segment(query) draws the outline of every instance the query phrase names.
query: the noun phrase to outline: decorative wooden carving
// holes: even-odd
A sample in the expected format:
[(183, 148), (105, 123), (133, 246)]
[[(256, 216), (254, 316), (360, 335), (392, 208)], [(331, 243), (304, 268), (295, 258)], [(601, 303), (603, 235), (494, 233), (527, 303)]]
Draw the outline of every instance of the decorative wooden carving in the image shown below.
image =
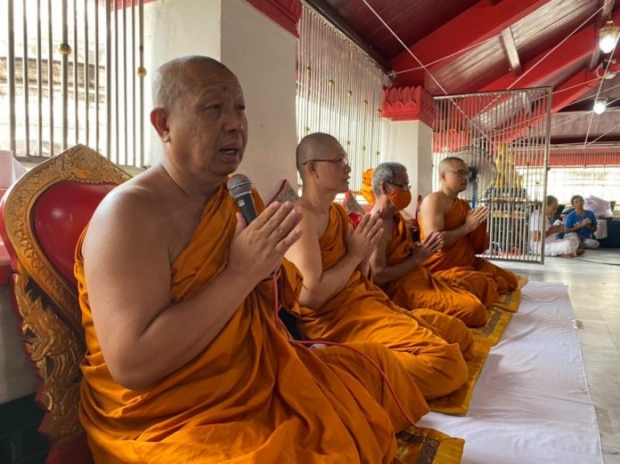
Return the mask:
[(85, 353), (85, 345), (76, 288), (63, 277), (47, 258), (37, 239), (32, 218), (34, 207), (39, 197), (51, 186), (61, 181), (68, 181), (84, 183), (110, 183), (119, 184), (129, 179), (129, 175), (87, 146), (77, 145), (32, 169), (11, 188), (4, 206), (4, 226), (17, 259), (17, 267), (13, 282), (18, 313), (23, 318), (22, 327), (24, 338), (24, 347), (34, 363), (42, 382), (38, 394), (38, 399), (47, 412), (39, 430), (54, 441), (60, 443), (68, 442), (83, 433), (77, 414), (81, 374), (79, 364)]
[(382, 117), (389, 118), (395, 121), (416, 120), (420, 120), (432, 128), (436, 115), (436, 111), (432, 96), (422, 87), (395, 87), (384, 89), (383, 94), (383, 101), (381, 109), (381, 113)]

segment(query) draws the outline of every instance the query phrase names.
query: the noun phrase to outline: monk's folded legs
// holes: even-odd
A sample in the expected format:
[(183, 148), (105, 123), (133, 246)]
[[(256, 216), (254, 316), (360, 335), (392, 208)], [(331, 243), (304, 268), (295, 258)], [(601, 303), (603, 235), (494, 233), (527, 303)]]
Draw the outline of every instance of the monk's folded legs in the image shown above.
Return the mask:
[[(430, 411), (422, 393), (410, 373), (398, 359), (398, 355), (379, 343), (367, 342), (354, 342), (341, 346), (331, 346), (324, 348), (316, 349), (315, 353), (326, 363), (341, 375), (343, 371), (353, 376), (367, 389), (370, 394), (387, 412), (393, 424), (394, 429), (398, 432), (411, 425), (401, 411), (394, 396), (398, 399), (409, 417), (416, 423), (424, 415)], [(384, 373), (395, 393), (394, 395), (381, 374), (376, 367), (371, 364), (365, 356), (369, 357)]]
[(419, 348), (415, 353), (407, 352), (393, 352), (413, 378), (423, 395), (428, 400), (445, 396), (455, 391), (465, 383), (468, 377), (468, 369), (458, 344), (427, 344)]

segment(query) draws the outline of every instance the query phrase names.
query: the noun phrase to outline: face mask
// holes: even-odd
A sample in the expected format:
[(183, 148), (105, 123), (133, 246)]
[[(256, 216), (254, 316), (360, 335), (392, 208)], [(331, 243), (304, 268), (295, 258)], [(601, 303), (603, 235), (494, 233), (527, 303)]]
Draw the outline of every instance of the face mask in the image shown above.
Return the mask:
[(396, 209), (400, 211), (407, 207), (411, 201), (412, 196), (410, 191), (403, 191), (399, 189), (394, 188), (392, 192), (388, 194), (390, 200)]

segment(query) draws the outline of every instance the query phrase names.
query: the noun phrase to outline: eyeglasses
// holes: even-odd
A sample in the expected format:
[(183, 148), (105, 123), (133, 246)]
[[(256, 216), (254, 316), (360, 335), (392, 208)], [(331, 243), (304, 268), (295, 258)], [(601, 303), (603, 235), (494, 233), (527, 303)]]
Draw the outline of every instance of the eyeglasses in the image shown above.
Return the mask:
[(389, 184), (397, 187), (403, 191), (410, 191), (411, 187), (409, 184), (399, 184), (392, 182), (388, 182)]
[(469, 175), (469, 170), (456, 170), (458, 171), (450, 170), (446, 170), (446, 172), (454, 173), (455, 174), (460, 177), (468, 177)]
[(331, 159), (312, 159), (308, 160), (301, 164), (305, 165), (310, 162), (325, 162), (330, 163), (336, 165), (340, 165), (340, 167), (344, 169), (345, 167), (349, 166), (349, 162), (348, 158), (342, 157), (341, 158)]

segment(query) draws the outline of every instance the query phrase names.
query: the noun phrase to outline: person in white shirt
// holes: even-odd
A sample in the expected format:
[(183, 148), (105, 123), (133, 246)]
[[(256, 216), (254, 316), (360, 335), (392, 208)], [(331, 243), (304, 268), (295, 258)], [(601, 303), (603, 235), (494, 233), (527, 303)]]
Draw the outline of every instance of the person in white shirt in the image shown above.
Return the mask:
[[(557, 238), (557, 234), (564, 231), (564, 224), (551, 225), (549, 218), (556, 210), (558, 205), (558, 201), (556, 197), (550, 195), (546, 197), (545, 217), (541, 220), (542, 211), (536, 210), (531, 214), (529, 223), (530, 237), (530, 248), (532, 252), (539, 254), (543, 237), (545, 242), (544, 251), (545, 256), (555, 256), (572, 257), (584, 254), (584, 249), (578, 249), (580, 241), (575, 233), (568, 233), (561, 239)], [(541, 230), (541, 226), (544, 227), (544, 236)]]

